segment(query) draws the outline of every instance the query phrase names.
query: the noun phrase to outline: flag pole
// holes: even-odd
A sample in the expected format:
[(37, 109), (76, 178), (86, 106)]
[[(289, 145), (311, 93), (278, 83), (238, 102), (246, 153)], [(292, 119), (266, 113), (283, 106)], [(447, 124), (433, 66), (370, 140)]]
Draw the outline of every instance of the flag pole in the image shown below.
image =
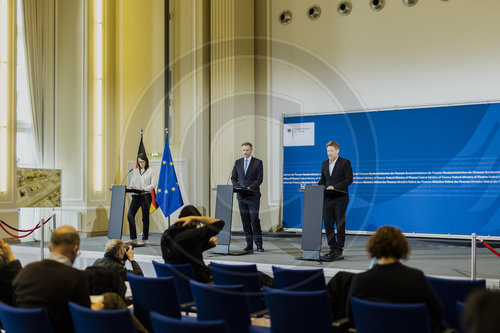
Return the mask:
[[(170, 214), (167, 218), (167, 222), (169, 228), (171, 225)], [(168, 135), (168, 128), (165, 128), (165, 138), (167, 141)]]

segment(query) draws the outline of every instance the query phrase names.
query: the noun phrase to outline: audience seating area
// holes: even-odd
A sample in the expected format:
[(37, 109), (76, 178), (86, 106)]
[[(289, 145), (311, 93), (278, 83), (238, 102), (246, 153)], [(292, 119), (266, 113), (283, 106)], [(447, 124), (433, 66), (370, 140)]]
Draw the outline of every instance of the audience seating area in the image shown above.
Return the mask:
[(406, 304), (399, 304), (375, 302), (352, 297), (351, 302), (355, 323), (356, 331), (360, 333), (377, 333), (381, 332), (388, 333), (398, 333), (402, 332), (409, 333), (430, 333), (430, 322), (427, 307), (424, 303)]
[(44, 309), (23, 309), (10, 306), (0, 302), (0, 320), (6, 332), (27, 333), (37, 332), (52, 333), (53, 331), (48, 315)]
[(75, 333), (102, 332), (109, 332), (132, 333), (136, 332), (129, 310), (125, 309), (118, 310), (107, 310), (95, 311), (71, 302), (69, 302), (69, 307), (73, 321)]
[(215, 284), (220, 285), (229, 285), (242, 284), (244, 287), (249, 308), (250, 313), (255, 313), (264, 309), (264, 305), (262, 299), (263, 295), (261, 289), (259, 274), (256, 264), (246, 265), (231, 265), (212, 263), (211, 268)]
[(331, 313), (327, 295), (325, 290), (319, 291), (293, 291), (276, 289), (265, 287), (264, 292), (266, 301), (269, 311), (271, 322), (272, 333), (301, 332), (317, 332), (315, 333), (330, 332), (333, 330)]
[(179, 319), (177, 319), (166, 316), (161, 315), (153, 311), (150, 316), (151, 316), (151, 321), (153, 326), (154, 332), (167, 332), (190, 333), (226, 333), (226, 329), (225, 322), (221, 320), (188, 321)]
[(160, 263), (153, 260), (153, 266), (155, 270), (157, 277), (173, 277), (174, 279), (176, 291), (177, 291), (178, 299), (181, 305), (181, 310), (184, 311), (189, 312), (193, 310), (194, 301), (190, 286), (189, 281), (194, 279), (195, 275), (192, 266), (189, 264), (182, 264), (176, 265)]
[(457, 302), (464, 302), (471, 291), (480, 288), (484, 289), (486, 286), (485, 280), (477, 280), (447, 279), (432, 277), (427, 277), (435, 292), (439, 298), (444, 308), (444, 319), (451, 328), (459, 329), (460, 325), (460, 320), (457, 314)]
[(173, 277), (159, 277), (155, 278), (145, 277), (127, 273), (127, 278), (130, 284), (133, 296), (133, 302), (134, 314), (141, 323), (145, 326), (148, 331), (152, 331), (152, 325), (150, 319), (150, 312), (153, 311), (163, 315), (175, 318), (181, 318), (181, 314), (174, 279)]
[[(131, 274), (127, 275), (133, 295), (133, 314), (151, 332), (213, 333), (268, 332), (278, 333), (303, 332), (340, 332), (333, 324), (329, 301), (326, 291), (323, 270), (300, 270), (273, 267), (276, 288), (261, 287), (256, 265), (236, 265), (212, 264), (215, 285), (195, 282), (192, 268), (188, 265), (169, 265), (153, 262), (158, 278), (144, 277)], [(368, 301), (353, 297), (351, 301), (354, 320), (357, 332), (407, 332), (429, 332), (429, 317), (425, 304), (397, 304)], [(95, 311), (72, 303), (68, 303), (76, 332), (135, 332), (134, 322), (128, 310), (105, 310)], [(462, 332), (461, 321), (465, 300), (469, 292), (476, 288), (485, 288), (485, 281), (451, 280), (427, 277), (445, 307), (445, 318), (452, 328)], [(53, 332), (47, 315), (43, 309), (20, 309), (0, 303), (0, 320), (7, 333)], [(266, 326), (251, 325), (252, 313), (263, 309), (268, 311)], [(196, 313), (189, 316), (180, 316), (183, 306), (194, 301)]]
[(289, 269), (273, 266), (273, 274), (276, 288), (281, 289), (301, 291), (309, 291), (326, 290), (324, 271), (321, 269), (309, 269), (305, 270)]

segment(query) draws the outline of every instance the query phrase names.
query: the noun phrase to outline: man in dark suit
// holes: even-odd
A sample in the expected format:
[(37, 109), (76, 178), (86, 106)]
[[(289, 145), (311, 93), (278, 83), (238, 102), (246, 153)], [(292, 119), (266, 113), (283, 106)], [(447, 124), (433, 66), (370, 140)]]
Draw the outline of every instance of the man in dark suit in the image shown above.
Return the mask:
[(261, 197), (260, 186), (263, 180), (263, 165), (262, 161), (252, 156), (253, 147), (250, 142), (244, 142), (241, 146), (243, 158), (236, 160), (232, 172), (231, 178), (233, 186), (247, 188), (252, 191), (245, 193), (238, 193), (237, 197), (244, 231), (247, 245), (244, 250), (251, 253), (253, 252), (253, 246), (254, 236), (257, 251), (264, 252), (259, 215), (260, 197)]
[[(331, 141), (326, 144), (328, 159), (322, 163), (321, 178), (317, 185), (325, 185), (325, 191), (323, 211), (323, 218), (326, 231), (327, 239), (330, 250), (325, 260), (330, 261), (339, 260), (343, 259), (343, 249), (345, 241), (345, 216), (349, 200), (348, 191), (348, 187), (353, 181), (353, 175), (350, 161), (339, 156), (339, 144), (335, 141)], [(334, 224), (336, 224), (337, 232), (335, 235)]]
[(68, 300), (90, 308), (90, 300), (86, 276), (84, 272), (72, 267), (77, 255), (79, 247), (79, 236), (77, 230), (70, 226), (61, 226), (53, 232), (49, 246), (50, 254), (47, 259), (29, 264), (19, 272), (13, 283), (14, 289), (14, 304), (21, 308), (42, 308), (46, 310), (55, 332), (74, 332), (73, 325), (68, 305)]

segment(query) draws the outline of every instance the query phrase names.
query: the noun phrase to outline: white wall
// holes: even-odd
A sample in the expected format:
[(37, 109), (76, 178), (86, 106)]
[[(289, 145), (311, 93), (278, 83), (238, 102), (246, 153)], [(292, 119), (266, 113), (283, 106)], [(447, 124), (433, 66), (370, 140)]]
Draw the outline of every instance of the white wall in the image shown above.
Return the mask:
[[(491, 0), (477, 0), (473, 2), (463, 0), (451, 1), (421, 1), (412, 7), (405, 7), (401, 1), (387, 1), (384, 9), (379, 12), (372, 11), (367, 4), (354, 2), (352, 13), (344, 18), (336, 13), (336, 1), (272, 0), (271, 25), (271, 38), (290, 42), (298, 49), (307, 49), (314, 58), (308, 63), (293, 64), (301, 67), (291, 72), (312, 71), (312, 77), (303, 81), (304, 73), (293, 74), (293, 80), (287, 73), (291, 67), (273, 62), (272, 78), (274, 91), (290, 94), (304, 102), (304, 112), (314, 112), (334, 109), (335, 104), (329, 102), (323, 89), (317, 85), (310, 85), (310, 81), (317, 78), (314, 72), (316, 63), (321, 60), (330, 66), (358, 95), (362, 104), (368, 109), (429, 104), (455, 103), (495, 99), (499, 97), (500, 67), (497, 56), (500, 51), (500, 22), (498, 18), (500, 2)], [(307, 8), (314, 3), (322, 7), (322, 16), (314, 23), (306, 15)], [(280, 24), (278, 18), (280, 11), (286, 7), (294, 14), (292, 22), (287, 27)], [(334, 93), (337, 99), (343, 98)]]
[[(270, 84), (268, 117), (269, 121), (268, 137), (270, 147), (281, 147), (280, 126), (275, 124), (285, 114), (331, 113), (352, 110), (366, 110), (500, 100), (500, 63), (497, 58), (500, 53), (500, 1), (490, 0), (420, 1), (413, 7), (405, 7), (401, 1), (387, 1), (384, 9), (379, 12), (372, 11), (368, 1), (353, 1), (353, 13), (344, 17), (337, 13), (337, 1), (270, 0), (270, 10), (268, 18), (271, 29), (267, 36), (272, 40), (269, 54)], [(281, 156), (273, 154), (270, 163), (272, 200), (278, 200), (281, 190)], [(307, 16), (307, 9), (314, 4), (321, 6), (322, 13), (318, 21), (312, 21)], [(290, 24), (282, 25), (279, 21), (279, 15), (284, 8), (290, 10), (294, 16)]]

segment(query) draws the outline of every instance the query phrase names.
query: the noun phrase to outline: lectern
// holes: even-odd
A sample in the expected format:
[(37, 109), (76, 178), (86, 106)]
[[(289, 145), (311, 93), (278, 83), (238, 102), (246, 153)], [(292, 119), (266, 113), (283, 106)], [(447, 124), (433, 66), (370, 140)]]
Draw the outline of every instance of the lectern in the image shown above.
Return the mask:
[(247, 188), (239, 187), (235, 187), (232, 185), (218, 185), (216, 199), (215, 218), (223, 220), (225, 223), (223, 228), (217, 236), (218, 244), (214, 249), (214, 253), (228, 255), (242, 255), (249, 253), (245, 251), (230, 251), (231, 231), (233, 208), (234, 193), (251, 193), (255, 192)]
[(111, 189), (112, 192), (108, 231), (108, 239), (121, 239), (122, 237), (123, 218), (124, 214), (125, 199), (126, 193), (144, 194), (148, 192), (140, 190), (134, 189), (130, 189), (123, 185), (113, 185)]
[(346, 191), (331, 189), (326, 189), (321, 185), (306, 185), (304, 191), (303, 217), (302, 226), (302, 236), (301, 243), (302, 257), (297, 258), (303, 260), (314, 260), (318, 261), (327, 259), (321, 257), (320, 252), (322, 244), (323, 209), (324, 195), (330, 191), (343, 193), (347, 193)]
[(323, 204), (324, 192), (324, 186), (316, 185), (306, 185), (304, 191), (303, 215), (301, 244), (302, 256), (298, 259), (307, 260), (320, 260), (320, 253), (322, 241)]

